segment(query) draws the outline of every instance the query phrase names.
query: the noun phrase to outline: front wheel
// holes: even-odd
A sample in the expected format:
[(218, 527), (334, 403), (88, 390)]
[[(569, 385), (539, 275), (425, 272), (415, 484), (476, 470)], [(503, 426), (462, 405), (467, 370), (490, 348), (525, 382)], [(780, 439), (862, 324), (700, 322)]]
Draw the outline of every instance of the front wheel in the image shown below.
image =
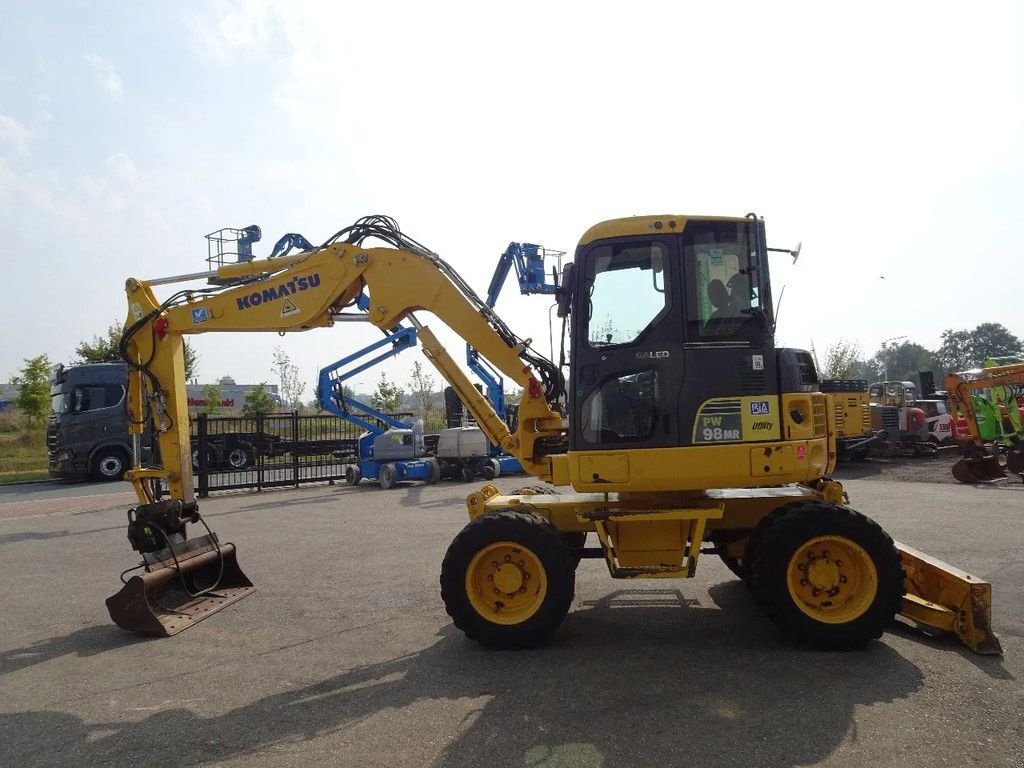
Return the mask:
[(488, 647), (507, 649), (531, 646), (544, 642), (561, 624), (572, 602), (573, 590), (570, 553), (558, 532), (549, 522), (536, 515), (509, 510), (486, 513), (472, 521), (456, 536), (445, 555), (440, 576), (442, 598), (454, 624), (470, 638)]
[(106, 481), (116, 481), (122, 479), (127, 469), (127, 457), (124, 451), (118, 448), (106, 448), (99, 451), (93, 459), (92, 466), (92, 475), (95, 480)]
[(823, 502), (801, 502), (781, 508), (762, 521), (753, 560), (750, 564), (751, 590), (761, 608), (786, 636), (799, 643), (823, 650), (844, 650), (858, 648), (878, 637), (900, 609), (904, 591), (904, 574), (894, 542), (875, 522), (852, 510)]

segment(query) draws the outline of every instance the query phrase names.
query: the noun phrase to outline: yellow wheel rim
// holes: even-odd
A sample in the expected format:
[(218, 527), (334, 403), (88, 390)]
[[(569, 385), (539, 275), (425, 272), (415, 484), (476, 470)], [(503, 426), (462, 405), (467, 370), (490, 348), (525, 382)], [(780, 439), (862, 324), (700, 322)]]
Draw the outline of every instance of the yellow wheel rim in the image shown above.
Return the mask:
[(839, 624), (854, 621), (866, 612), (875, 599), (878, 589), (877, 571), (871, 558), (861, 546), (848, 538), (836, 536), (821, 536), (805, 542), (791, 557), (787, 571), (787, 581), (790, 596), (801, 611), (816, 621), (831, 624)]
[(539, 558), (528, 548), (516, 542), (500, 541), (484, 547), (473, 558), (466, 572), (465, 585), (467, 595), (472, 606), (477, 613), (489, 621), (503, 625), (513, 625), (526, 621), (538, 611), (545, 598), (547, 590), (546, 574)]

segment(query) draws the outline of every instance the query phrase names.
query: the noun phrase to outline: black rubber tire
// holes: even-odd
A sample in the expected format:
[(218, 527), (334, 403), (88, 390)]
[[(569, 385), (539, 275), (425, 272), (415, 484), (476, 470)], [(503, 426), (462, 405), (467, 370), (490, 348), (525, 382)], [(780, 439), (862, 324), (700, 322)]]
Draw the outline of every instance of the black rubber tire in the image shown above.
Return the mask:
[(122, 480), (128, 468), (128, 458), (126, 453), (123, 449), (115, 447), (107, 447), (99, 450), (92, 459), (91, 466), (91, 476), (94, 480), (106, 482), (118, 481)]
[(355, 465), (348, 465), (345, 470), (345, 480), (348, 485), (355, 486), (361, 482), (362, 476), (359, 467)]
[(227, 465), (231, 470), (240, 471), (245, 469), (252, 463), (251, 458), (251, 451), (245, 447), (237, 445), (227, 452), (225, 459)]
[[(560, 626), (572, 603), (574, 581), (570, 555), (559, 533), (549, 522), (533, 514), (509, 510), (501, 510), (482, 515), (466, 525), (449, 546), (442, 564), (440, 579), (442, 600), (455, 625), (469, 638), (491, 648), (510, 649), (534, 646), (545, 642)], [(541, 605), (533, 615), (519, 624), (505, 625), (495, 624), (476, 612), (466, 593), (466, 571), (477, 552), (490, 544), (502, 541), (517, 542), (530, 549), (539, 559), (547, 577), (547, 592)]]
[(577, 568), (582, 558), (580, 552), (586, 544), (587, 532), (575, 532), (561, 533), (560, 535), (569, 553), (571, 566), (574, 570)]
[[(869, 640), (879, 638), (899, 610), (905, 590), (905, 575), (893, 541), (876, 522), (853, 510), (824, 502), (813, 501), (791, 504), (776, 510), (762, 520), (758, 527), (750, 570), (750, 588), (757, 604), (788, 638), (799, 644), (822, 650), (850, 650), (863, 647)], [(874, 563), (878, 581), (875, 599), (859, 617), (845, 624), (830, 624), (814, 620), (794, 603), (787, 585), (787, 571), (792, 554), (807, 540), (824, 535), (836, 535), (852, 540), (865, 550)]]
[(379, 487), (384, 490), (389, 490), (396, 484), (398, 475), (396, 467), (390, 463), (386, 463), (379, 468), (378, 473), (378, 479)]
[(462, 466), (459, 473), (459, 478), (464, 482), (470, 482), (474, 480), (476, 474), (472, 467), (468, 466)]
[(496, 476), (493, 467), (488, 463), (484, 463), (481, 467), (480, 473), (482, 477), (486, 480), (493, 480)]
[(425, 482), (429, 485), (437, 484), (441, 478), (442, 473), (440, 463), (435, 459), (428, 459), (430, 465), (429, 474)]
[(515, 490), (509, 495), (521, 495), (529, 493), (537, 495), (556, 495), (557, 493), (556, 489), (552, 486), (542, 485), (537, 485), (533, 486), (525, 486)]

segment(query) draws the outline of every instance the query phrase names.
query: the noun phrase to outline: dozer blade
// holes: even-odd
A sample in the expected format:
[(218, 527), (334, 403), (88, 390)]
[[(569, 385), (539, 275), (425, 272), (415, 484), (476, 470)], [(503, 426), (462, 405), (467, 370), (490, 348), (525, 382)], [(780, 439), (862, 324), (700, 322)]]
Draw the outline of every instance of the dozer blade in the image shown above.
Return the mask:
[(121, 628), (143, 635), (166, 637), (176, 634), (254, 592), (255, 588), (238, 566), (234, 544), (211, 544), (178, 556), (178, 565), (170, 558), (148, 566), (144, 573), (132, 577), (118, 593), (106, 599), (106, 603), (111, 619)]
[(918, 624), (956, 634), (963, 644), (979, 654), (1002, 654), (1001, 644), (991, 628), (991, 584), (901, 543), (896, 543), (906, 575), (906, 592), (900, 614)]
[(1007, 477), (1006, 471), (996, 455), (979, 458), (965, 458), (958, 461), (952, 466), (952, 473), (955, 479), (962, 483), (991, 483), (996, 482)]

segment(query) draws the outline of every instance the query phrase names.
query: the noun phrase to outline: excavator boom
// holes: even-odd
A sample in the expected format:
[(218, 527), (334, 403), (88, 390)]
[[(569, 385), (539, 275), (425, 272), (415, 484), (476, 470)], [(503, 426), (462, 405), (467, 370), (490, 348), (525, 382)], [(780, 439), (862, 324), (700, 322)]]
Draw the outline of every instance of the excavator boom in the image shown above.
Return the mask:
[[(220, 544), (215, 534), (189, 539), (185, 527), (201, 521), (194, 493), (184, 370), (183, 337), (190, 333), (262, 331), (294, 332), (329, 326), (364, 292), (369, 298), (368, 320), (381, 329), (391, 329), (405, 319), (416, 325), (425, 353), (459, 394), (489, 439), (519, 459), (525, 470), (543, 480), (554, 481), (568, 474), (556, 453), (565, 441), (565, 420), (557, 408), (562, 388), (560, 371), (518, 338), (441, 258), (403, 235), (391, 219), (371, 216), (342, 231), (324, 245), (289, 256), (222, 265), (214, 272), (151, 280), (128, 279), (126, 286), (129, 310), (120, 350), (129, 367), (128, 409), (136, 447), (147, 422), (152, 422), (160, 466), (139, 467), (137, 449), (128, 475), (140, 503), (129, 514), (129, 541), (142, 554), (144, 573), (132, 578), (121, 592), (107, 600), (111, 616), (121, 626), (148, 634), (171, 634), (250, 593), (254, 589), (235, 562), (234, 547)], [(412, 314), (418, 311), (434, 313), (524, 391), (517, 431), (514, 435), (440, 345), (433, 333)], [(154, 286), (206, 279), (216, 286), (177, 292), (161, 302), (154, 293)], [(375, 236), (394, 247), (364, 247), (364, 241)], [(170, 500), (160, 500), (165, 487)]]

